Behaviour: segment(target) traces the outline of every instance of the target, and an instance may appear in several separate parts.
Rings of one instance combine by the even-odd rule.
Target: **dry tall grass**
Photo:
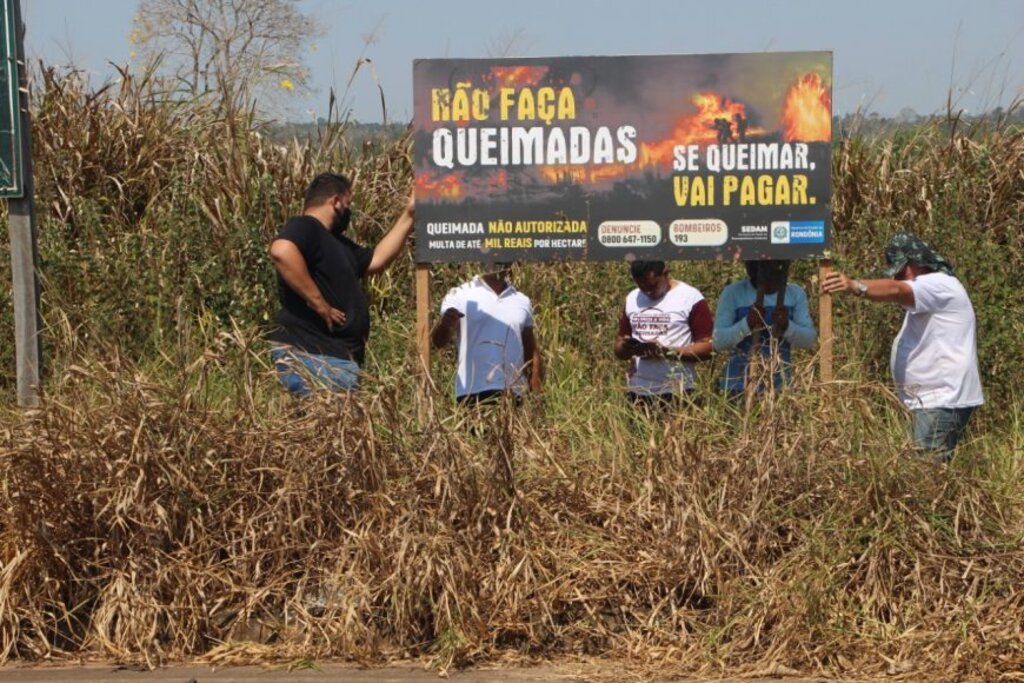
[[[234,359],[246,342],[226,339],[175,377],[156,383],[117,360],[69,370],[44,409],[20,417],[3,431],[4,524],[0,584],[0,637],[6,657],[31,658],[83,653],[151,663],[197,654],[219,662],[343,657],[372,662],[395,656],[431,654],[439,666],[468,663],[510,652],[526,656],[605,655],[664,670],[789,670],[858,673],[894,670],[986,680],[1024,667],[1019,584],[1024,580],[1018,430],[1009,444],[998,434],[971,441],[954,468],[939,470],[915,460],[904,448],[895,401],[880,387],[853,383],[785,395],[744,420],[723,404],[651,421],[629,417],[623,401],[610,401],[597,386],[577,399],[603,406],[594,416],[568,405],[529,404],[520,412],[501,410],[483,418],[485,433],[473,436],[447,402],[426,402],[400,383],[386,381],[356,399],[335,398],[298,408],[272,393],[274,379],[255,355],[232,400],[212,400],[211,376],[242,368]]]
[[[331,656],[376,663],[395,656],[427,655],[441,668],[499,657],[615,656],[645,670],[900,673],[918,679],[991,680],[1024,676],[1022,409],[1016,377],[1022,372],[1019,221],[1024,207],[1024,138],[1018,130],[966,130],[941,123],[896,140],[845,140],[836,151],[835,211],[840,266],[862,273],[878,266],[880,245],[896,223],[919,230],[952,254],[978,307],[984,372],[990,401],[951,468],[935,469],[909,456],[899,406],[881,379],[897,312],[848,300],[837,302],[839,383],[815,386],[807,355],[797,388],[743,416],[712,395],[714,364],[701,371],[708,397],[705,407],[650,419],[634,415],[621,394],[621,369],[610,356],[611,338],[628,277],[618,265],[523,265],[516,277],[534,301],[550,374],[544,400],[474,418],[455,410],[450,397],[451,358],[435,359],[436,387],[421,393],[414,384],[409,261],[373,284],[375,322],[366,385],[358,396],[293,405],[276,385],[257,331],[275,304],[265,245],[315,170],[342,167],[358,178],[357,236],[372,243],[399,210],[409,176],[407,141],[390,144],[370,156],[352,153],[333,125],[311,143],[275,148],[248,121],[215,121],[206,111],[164,100],[143,77],[91,94],[75,79],[49,71],[39,86],[36,135],[49,367],[44,406],[28,413],[0,405],[0,660],[91,655],[149,663],[199,655],[215,662],[306,660]],[[713,264],[674,264],[677,273],[713,297],[740,269]],[[466,275],[464,267],[437,268],[438,290]],[[6,312],[0,319],[0,343],[12,337]],[[794,276],[808,282],[812,266],[796,263]]]

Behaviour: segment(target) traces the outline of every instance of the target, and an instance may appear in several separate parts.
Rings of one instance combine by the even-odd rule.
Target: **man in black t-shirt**
[[[349,222],[352,184],[344,175],[322,174],[314,179],[306,190],[303,214],[289,219],[271,243],[270,255],[277,271],[281,309],[270,337],[273,344],[272,356],[282,382],[293,393],[304,396],[311,393],[310,379],[325,388],[336,391],[356,389],[370,329],[370,315],[362,283],[363,277],[384,271],[395,259],[414,228],[414,204],[412,198],[395,224],[373,249],[360,246],[344,235]]]

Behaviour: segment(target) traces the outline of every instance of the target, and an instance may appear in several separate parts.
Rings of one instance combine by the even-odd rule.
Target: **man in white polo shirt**
[[[663,261],[634,261],[629,268],[637,288],[627,295],[614,346],[614,353],[618,359],[631,361],[627,381],[629,398],[638,405],[670,404],[675,399],[692,391],[695,378],[694,363],[710,358],[712,353],[713,320],[707,303],[700,291],[685,283],[671,278]]]
[[[475,403],[498,399],[508,392],[519,398],[528,386],[531,391],[539,391],[541,386],[541,360],[534,333],[534,321],[531,301],[508,281],[510,264],[498,264],[498,270],[479,276],[449,291],[441,305],[441,318],[432,330],[431,337],[435,349],[447,346],[454,338],[458,339],[458,369],[455,381],[455,396],[460,403]]]
[[[852,280],[840,272],[830,273],[823,281],[823,292],[849,293],[874,301],[898,303],[906,310],[902,327],[893,344],[891,359],[891,370],[900,398],[912,413],[914,440],[917,446],[935,454],[937,459],[944,462],[949,460],[975,408],[984,402],[978,367],[975,312],[964,287],[954,275],[950,263],[931,249],[927,243],[910,233],[897,233],[886,247],[887,269],[883,271],[883,279]]]

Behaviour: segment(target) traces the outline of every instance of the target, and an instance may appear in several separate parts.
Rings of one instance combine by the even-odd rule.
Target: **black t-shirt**
[[[328,303],[345,314],[346,322],[329,330],[324,322],[302,297],[290,288],[278,274],[278,289],[282,308],[275,319],[277,324],[270,336],[270,340],[294,346],[304,352],[352,360],[363,365],[365,346],[370,330],[369,309],[361,281],[371,263],[373,250],[359,245],[342,235],[334,235],[312,216],[298,216],[290,219],[274,239],[285,239],[295,244],[304,258],[311,277]]]

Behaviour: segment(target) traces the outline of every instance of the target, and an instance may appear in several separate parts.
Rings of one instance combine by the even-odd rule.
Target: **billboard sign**
[[[414,67],[414,168],[417,208],[416,259],[422,263],[457,261],[806,258],[822,256],[831,246],[830,195],[832,55],[828,52],[462,60],[454,59],[416,60]]]

